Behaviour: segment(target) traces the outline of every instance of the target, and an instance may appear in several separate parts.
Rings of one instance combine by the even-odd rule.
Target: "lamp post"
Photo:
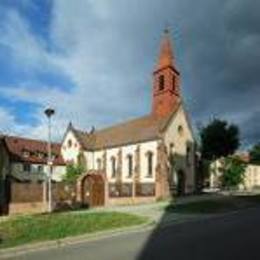
[[[48,154],[48,163],[47,161],[48,167],[48,204],[48,212],[51,212],[52,210],[52,184],[52,163],[53,165],[51,150],[51,117],[55,114],[55,110],[51,108],[47,108],[44,112],[48,119],[48,148],[47,146]]]

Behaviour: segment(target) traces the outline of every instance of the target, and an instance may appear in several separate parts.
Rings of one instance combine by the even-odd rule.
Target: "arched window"
[[[160,75],[159,78],[159,90],[163,90],[164,88],[164,75]]]
[[[102,162],[100,158],[98,158],[97,161],[97,169],[100,170],[102,169]]]
[[[184,130],[182,126],[180,124],[178,127],[178,134],[181,136],[183,136]]]
[[[116,159],[113,155],[111,158],[111,177],[114,178],[116,177]]]
[[[68,147],[71,148],[72,144],[72,140],[70,138],[68,141]]]
[[[147,151],[147,177],[152,177],[153,175],[153,153],[149,151],[148,153]]]
[[[128,169],[128,177],[131,178],[133,174],[133,156],[132,155],[128,155],[127,157]]]

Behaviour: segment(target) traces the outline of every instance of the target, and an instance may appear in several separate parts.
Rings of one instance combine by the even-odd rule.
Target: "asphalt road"
[[[134,259],[138,260],[147,259],[151,260],[172,259],[190,260],[215,259],[242,260],[260,259],[260,207],[256,209],[250,209],[235,213],[194,222],[164,227],[158,227],[153,230],[140,231],[136,232],[112,237],[90,242],[81,243],[76,245],[72,245],[57,249],[52,249],[16,257],[11,259],[28,260],[54,260],[80,259],[89,260],[123,260]]]

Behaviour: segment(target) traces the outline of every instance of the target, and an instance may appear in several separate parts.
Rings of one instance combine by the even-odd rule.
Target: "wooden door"
[[[86,177],[83,184],[83,203],[89,206],[89,207],[102,206],[104,205],[104,199],[105,194],[104,189],[104,182],[101,176],[96,176],[90,175]]]

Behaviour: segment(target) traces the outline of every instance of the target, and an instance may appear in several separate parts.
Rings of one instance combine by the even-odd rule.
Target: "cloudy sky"
[[[244,148],[260,139],[260,1],[256,0],[130,0],[44,0],[0,0],[0,128],[2,132],[42,138],[46,138],[46,120],[43,114],[44,108],[50,105],[56,109],[57,113],[54,120],[54,135],[57,140],[61,138],[69,121],[78,127],[88,130],[93,126],[101,127],[149,113],[151,104],[151,77],[158,53],[159,45],[163,29],[168,25],[171,31],[177,65],[181,73],[183,95],[187,108],[190,113],[194,127],[207,122],[213,117],[221,117],[237,124],[241,127]]]

